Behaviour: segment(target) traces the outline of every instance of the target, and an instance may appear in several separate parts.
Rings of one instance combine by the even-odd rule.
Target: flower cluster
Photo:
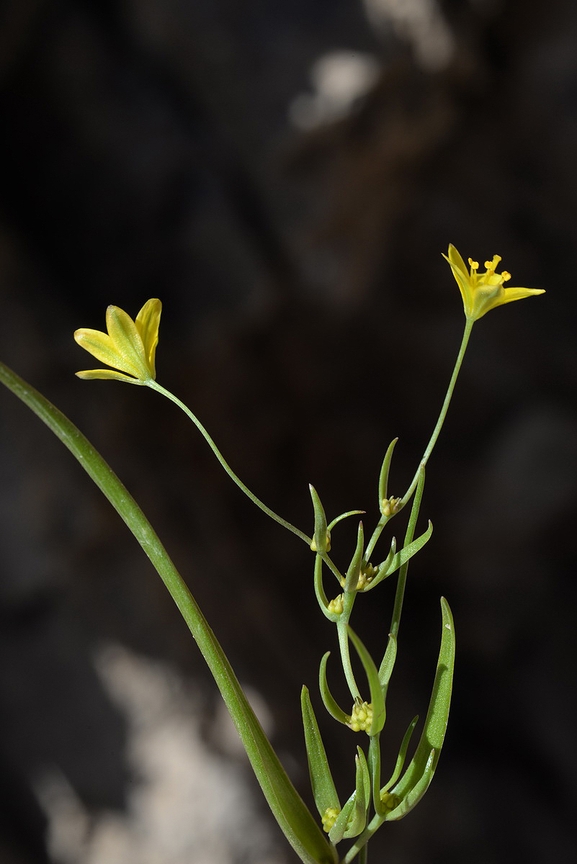
[[[369,732],[373,721],[373,706],[368,702],[357,700],[353,707],[349,723],[349,727],[352,731],[357,732],[362,731]]]

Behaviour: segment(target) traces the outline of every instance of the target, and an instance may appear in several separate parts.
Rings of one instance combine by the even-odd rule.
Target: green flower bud
[[[328,834],[334,825],[338,816],[340,812],[339,808],[328,807],[325,812],[322,816],[322,826],[324,831]]]
[[[381,502],[381,511],[384,516],[390,517],[396,514],[401,508],[401,498],[390,497],[388,498],[383,498]]]
[[[343,612],[344,604],[344,595],[340,594],[329,602],[327,608],[329,612],[339,615]]]
[[[357,700],[353,706],[349,723],[348,724],[352,731],[357,732],[363,731],[367,732],[371,729],[373,718],[373,705],[364,701]]]
[[[392,811],[398,805],[399,801],[398,796],[388,792],[383,792],[380,796],[381,801],[384,807],[388,811]]]

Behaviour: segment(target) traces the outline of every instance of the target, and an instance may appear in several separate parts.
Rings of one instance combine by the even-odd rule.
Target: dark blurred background
[[[102,329],[106,304],[117,304],[133,315],[150,296],[165,303],[157,365],[159,380],[197,410],[237,472],[268,504],[308,532],[313,526],[307,483],[315,483],[330,517],[350,508],[366,509],[368,526],[376,519],[376,478],[388,441],[399,435],[390,493],[403,494],[434,424],[460,340],[463,318],[459,292],[440,253],[451,243],[480,262],[499,252],[516,285],[546,288],[546,296],[496,310],[477,324],[445,430],[430,465],[423,512],[435,522],[434,537],[412,568],[385,738],[386,769],[412,715],[425,713],[438,645],[441,593],[454,608],[459,647],[452,714],[445,751],[428,797],[405,821],[382,828],[370,859],[395,864],[573,861],[576,758],[574,723],[577,594],[573,537],[577,506],[577,5],[569,0],[245,0],[5,0],[0,15],[0,345],[2,358],[65,411],[100,448],[148,514],[222,641],[240,677],[266,706],[275,744],[300,790],[309,797],[297,703],[303,681],[316,693],[317,663],[335,636],[313,601],[311,553],[254,508],[221,472],[205,444],[175,407],[143,388],[75,380],[74,371],[95,365],[71,340],[77,326]],[[268,818],[249,770],[225,734],[218,693],[160,581],[121,522],[60,444],[8,392],[0,392],[0,861],[4,864],[150,864],[268,864],[295,860]],[[377,655],[386,637],[394,586],[387,583],[359,600],[356,627]],[[221,773],[214,799],[208,799],[209,764],[183,772],[181,786],[162,785],[171,752],[185,765],[188,714],[202,753],[211,754]],[[221,848],[212,846],[242,809],[238,796],[197,847],[189,823],[225,800],[234,781],[251,812]],[[353,777],[352,736],[323,717],[323,731],[345,798]],[[346,567],[356,526],[346,523],[333,534],[333,555]],[[147,794],[174,816],[147,818]]]

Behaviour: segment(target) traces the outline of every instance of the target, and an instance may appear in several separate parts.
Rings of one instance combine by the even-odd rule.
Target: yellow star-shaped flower
[[[487,272],[479,273],[479,263],[468,258],[469,270],[456,248],[450,243],[448,250],[448,255],[443,255],[450,265],[452,271],[461,293],[466,317],[474,321],[480,318],[495,307],[534,295],[545,293],[543,289],[531,289],[519,287],[504,288],[504,283],[510,280],[511,276],[506,270],[499,274],[495,271],[501,260],[501,256],[495,255],[492,260],[484,263]]]
[[[156,378],[155,359],[162,305],[159,299],[150,299],[144,305],[134,320],[120,308],[112,305],[107,308],[106,315],[107,333],[86,328],[77,329],[73,335],[77,343],[100,361],[113,368],[78,371],[77,376],[83,379],[111,379],[124,381],[135,384],[144,385]]]

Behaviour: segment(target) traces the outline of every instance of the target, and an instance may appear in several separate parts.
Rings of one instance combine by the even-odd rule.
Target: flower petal
[[[126,372],[135,377],[139,377],[139,368],[130,362],[119,352],[115,343],[109,335],[100,331],[94,330],[87,328],[80,328],[74,332],[75,341],[86,350],[100,361],[108,365]]]
[[[449,244],[448,251],[448,256],[444,256],[448,261],[452,267],[457,267],[466,276],[468,273],[467,267],[462,257],[456,248],[453,244]]]
[[[147,365],[143,342],[135,323],[126,312],[118,307],[111,305],[107,307],[106,316],[107,329],[116,350],[123,359],[123,364],[120,368],[138,378],[145,380],[151,377],[150,371]]]
[[[471,315],[474,303],[474,289],[472,288],[470,276],[463,260],[457,249],[450,243],[448,250],[448,255],[443,255],[449,264],[454,277],[457,283],[462,297],[466,317]]]
[[[450,265],[454,277],[459,287],[463,301],[465,314],[467,318],[474,321],[484,316],[490,310],[504,304],[530,296],[545,293],[543,289],[511,288],[504,288],[503,283],[511,278],[508,272],[497,273],[496,268],[501,260],[500,256],[495,255],[491,261],[485,261],[486,273],[477,273],[478,265],[471,261],[471,271],[468,270],[458,250],[451,243],[448,248],[448,255],[443,255]]]
[[[152,378],[155,378],[155,355],[159,337],[159,327],[162,308],[162,304],[159,299],[153,298],[147,301],[139,312],[135,320],[136,327],[141,337],[148,367]]]
[[[478,315],[479,318],[492,309],[502,305],[534,295],[545,293],[545,289],[530,289],[519,287],[506,288],[496,297],[492,301],[488,303],[486,308]]]
[[[545,293],[545,289],[531,289],[519,287],[504,288],[502,303],[512,302],[530,296]]]
[[[87,370],[76,372],[76,376],[85,380],[97,379],[118,380],[140,385],[144,384],[141,380],[125,374],[111,370],[101,369],[96,369],[94,370]]]

